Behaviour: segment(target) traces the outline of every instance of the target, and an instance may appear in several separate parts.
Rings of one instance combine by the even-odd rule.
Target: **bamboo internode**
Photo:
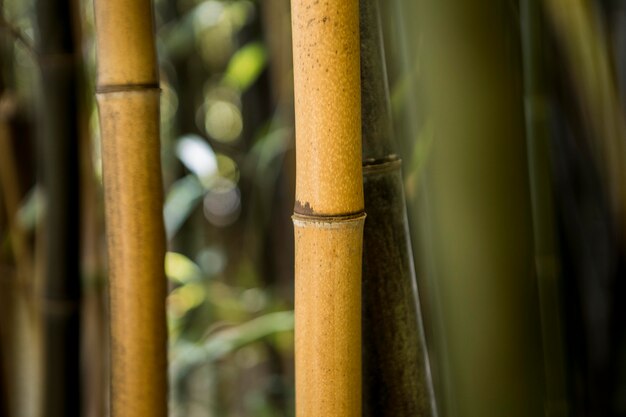
[[[296,213],[308,215],[335,216],[362,212],[364,207],[361,172],[361,140],[359,38],[359,9],[357,0],[320,2],[311,0],[296,0],[292,2],[295,112],[296,116],[296,173]]]
[[[167,372],[165,306],[166,286],[163,267],[165,241],[162,212],[162,189],[159,136],[159,102],[158,73],[153,31],[152,6],[150,0],[95,0],[98,58],[98,90],[97,97],[101,127],[107,234],[110,274],[111,348],[111,410],[114,417],[167,416]]]
[[[296,215],[294,219],[295,231],[296,282],[295,286],[296,346],[296,413],[298,417],[319,416],[361,416],[361,287],[360,283],[363,224],[363,215],[351,218],[328,220],[309,218]]]
[[[361,131],[359,57],[359,9],[357,0],[336,0],[324,2],[309,0],[292,1],[296,130],[296,201],[294,220],[295,230],[296,376],[296,413],[298,417],[317,416],[361,416],[361,266],[364,208],[361,169]]]
[[[98,61],[97,74],[98,89],[115,88],[124,89],[130,86],[158,86],[158,70],[154,34],[152,0],[95,0],[95,13],[97,37],[96,41]]]

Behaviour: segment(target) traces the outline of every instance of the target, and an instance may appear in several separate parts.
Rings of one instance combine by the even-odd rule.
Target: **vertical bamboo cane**
[[[529,173],[533,221],[535,262],[541,315],[542,335],[546,381],[546,398],[545,415],[549,417],[566,416],[570,413],[568,404],[563,321],[562,317],[561,282],[561,267],[557,236],[557,223],[555,219],[555,207],[551,176],[552,172],[550,157],[550,127],[551,119],[548,75],[546,69],[544,16],[541,12],[541,0],[523,0],[520,4],[523,54],[526,133],[529,161]]]
[[[626,242],[626,145],[623,140],[626,135],[626,121],[619,98],[611,62],[611,58],[604,43],[602,30],[591,9],[588,1],[579,0],[566,2],[561,0],[546,0],[542,2],[549,22],[564,53],[564,57],[570,65],[575,85],[577,87],[576,96],[580,109],[587,115],[583,121],[594,137],[591,148],[608,188],[611,199],[613,213],[618,228],[618,238]]]
[[[360,0],[363,157],[364,195],[368,219],[364,228],[363,259],[363,416],[392,417],[413,416],[432,417],[437,415],[417,289],[401,173],[401,161],[396,154],[395,150],[382,42],[382,34],[377,0]]]
[[[361,131],[359,59],[359,9],[357,0],[293,0],[292,5],[296,131],[296,199],[294,219],[295,230],[296,376],[296,413],[298,417],[317,416],[361,416],[361,263],[364,210],[361,171]]]
[[[428,108],[426,116],[433,129],[433,140],[422,177],[422,212],[428,212],[428,224],[421,224],[424,234],[423,251],[433,255],[426,269],[435,284],[433,294],[439,311],[434,335],[438,340],[443,414],[461,417],[523,417],[544,415],[544,380],[537,288],[534,272],[532,222],[524,128],[519,34],[515,28],[519,18],[509,3],[492,0],[419,0],[416,17],[423,32],[421,86]]]
[[[159,145],[159,95],[158,74],[154,35],[152,6],[150,0],[95,0],[98,64],[97,99],[101,125],[107,235],[110,271],[111,357],[111,410],[114,417],[167,416],[167,406],[165,296],[166,286],[163,267],[165,245],[162,211],[162,186]]]
[[[0,276],[0,343],[2,345],[2,357],[4,374],[8,397],[4,409],[0,410],[1,416],[42,416],[42,391],[39,383],[42,370],[42,330],[35,297],[35,268],[37,253],[33,254],[29,239],[29,235],[20,225],[17,216],[21,201],[24,195],[22,171],[19,169],[20,153],[15,145],[22,141],[28,142],[27,137],[23,137],[24,130],[19,128],[20,109],[19,102],[10,91],[15,87],[15,60],[13,44],[17,38],[30,53],[34,52],[32,45],[17,30],[13,32],[5,18],[6,2],[0,0],[0,21],[3,28],[11,30],[14,37],[0,35],[0,191],[6,215],[6,224],[14,257],[15,273],[4,264]],[[30,56],[36,58],[34,53]]]
[[[80,353],[80,297],[81,293],[80,260],[80,216],[79,149],[77,113],[77,66],[73,28],[72,2],[65,0],[39,0],[37,4],[39,64],[41,69],[42,83],[41,130],[40,134],[41,148],[44,153],[42,182],[47,196],[44,285],[42,298],[44,329],[44,369],[43,386],[45,415],[64,417],[79,416],[81,412]]]

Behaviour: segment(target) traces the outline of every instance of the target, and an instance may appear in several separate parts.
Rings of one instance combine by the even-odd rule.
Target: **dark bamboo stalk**
[[[575,89],[575,101],[581,112],[586,115],[582,119],[583,126],[590,131],[593,137],[590,141],[591,149],[603,180],[607,185],[612,206],[611,210],[618,228],[618,239],[626,241],[626,144],[624,140],[626,133],[626,122],[614,77],[611,58],[604,42],[604,33],[597,17],[587,1],[579,0],[543,0],[543,4],[548,23],[554,31],[557,43],[563,51],[564,57],[570,68]]]
[[[606,30],[608,21],[598,14],[600,2],[607,6],[610,2],[603,2],[545,0],[541,2],[546,16],[546,24],[554,38],[562,73],[558,80],[555,99],[564,115],[559,133],[552,142],[559,147],[554,152],[557,204],[561,224],[564,267],[567,278],[564,282],[568,348],[570,353],[568,363],[572,381],[570,399],[574,413],[578,415],[615,415],[611,409],[619,403],[612,400],[619,367],[613,366],[620,361],[615,355],[619,348],[613,330],[623,331],[623,320],[619,316],[622,304],[624,265],[623,258],[626,236],[626,122],[615,77],[614,57],[608,47]]]
[[[6,363],[8,358],[7,354],[10,350],[9,345],[11,342],[8,337],[10,333],[5,330],[7,326],[5,317],[11,315],[12,311],[6,301],[0,305],[0,415],[8,416],[12,406],[9,402],[11,398],[11,391],[8,383],[11,377],[7,371]],[[4,38],[0,38],[0,60],[4,65],[0,65],[0,148],[1,150],[5,142],[9,140],[7,121],[3,113],[2,102],[6,87],[4,78],[5,63],[9,54],[8,49],[8,39]],[[2,199],[5,206],[7,206],[7,225],[9,229],[12,225],[9,204],[4,203],[7,198],[6,194],[7,192],[5,182],[1,180],[5,177],[4,172],[0,171],[0,190],[2,190]],[[0,291],[4,293],[12,291],[11,281],[3,281],[0,281]],[[3,13],[4,1],[0,0],[0,19],[3,19]],[[0,301],[4,298],[0,296]]]
[[[422,322],[409,234],[401,171],[401,161],[395,152],[384,58],[378,5],[375,0],[361,0],[360,7],[363,161],[365,209],[368,215],[364,231],[363,283],[362,289],[363,305],[363,410],[365,416],[437,416]]]
[[[552,185],[552,168],[550,158],[550,94],[546,70],[544,25],[540,0],[523,0],[521,4],[522,47],[524,70],[524,87],[526,130],[534,237],[535,267],[538,286],[541,315],[545,371],[546,377],[546,416],[565,416],[569,414],[566,388],[566,374],[561,292],[561,267],[558,244],[556,237],[557,229],[555,218],[554,191]]]
[[[37,19],[39,34],[38,49],[42,80],[41,131],[42,166],[41,179],[46,195],[47,205],[44,245],[45,260],[43,293],[44,345],[43,409],[46,416],[79,416],[81,411],[79,330],[80,322],[80,255],[79,234],[80,214],[79,181],[79,139],[77,116],[77,61],[73,29],[72,0],[38,0],[37,5]]]

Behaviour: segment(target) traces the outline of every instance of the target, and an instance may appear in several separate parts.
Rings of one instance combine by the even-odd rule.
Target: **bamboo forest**
[[[626,0],[0,0],[0,417],[626,417]]]

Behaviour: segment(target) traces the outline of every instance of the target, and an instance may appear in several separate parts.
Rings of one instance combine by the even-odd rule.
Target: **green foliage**
[[[234,54],[229,63],[224,78],[224,82],[237,88],[241,91],[247,90],[256,80],[266,66],[267,58],[266,50],[262,43],[258,42],[251,42],[242,47]]]
[[[204,188],[196,176],[192,175],[188,175],[172,184],[165,202],[164,216],[166,232],[169,240],[174,236],[191,213],[197,206],[205,192]]]

